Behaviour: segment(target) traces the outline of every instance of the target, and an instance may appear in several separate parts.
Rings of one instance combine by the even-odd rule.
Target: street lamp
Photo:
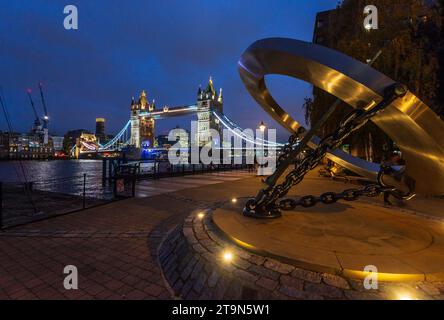
[[[266,130],[266,126],[264,122],[262,120],[259,126],[260,131],[263,132]]]

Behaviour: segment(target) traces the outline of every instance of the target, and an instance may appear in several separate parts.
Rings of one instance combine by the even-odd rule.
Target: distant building
[[[96,126],[95,135],[99,142],[103,142],[106,140],[105,127],[105,118],[96,118]]]
[[[64,136],[63,147],[64,152],[69,155],[70,153],[71,155],[71,150],[76,144],[78,138],[84,133],[91,134],[91,132],[85,129],[77,129],[75,130],[71,130],[67,132]]]
[[[75,157],[78,159],[81,153],[84,152],[96,152],[100,149],[99,148],[98,142],[95,134],[87,133],[83,132],[76,140]]]
[[[330,35],[329,33],[331,29],[330,28],[334,20],[334,15],[337,10],[330,10],[317,13],[314,31],[313,39],[313,43],[314,43],[329,47],[330,45]]]
[[[363,51],[355,50],[356,57],[348,52],[346,53],[363,62],[369,62],[379,49],[387,50],[382,44],[388,44],[390,39],[386,39],[388,33],[376,30],[363,33],[363,23],[356,21],[347,21],[351,17],[364,17],[364,1],[344,0],[341,7],[331,10],[317,13],[314,28],[313,43],[337,50],[343,51],[342,48],[348,43],[354,43],[348,49],[358,48]],[[387,153],[391,153],[396,146],[386,138],[385,134],[373,131],[364,133],[358,132],[355,139],[351,138],[346,141],[343,149],[355,156],[371,161],[381,162]],[[408,5],[406,0],[406,10],[395,11],[402,17],[400,21],[417,28],[430,20],[428,16],[432,13],[430,9],[437,1],[429,0],[418,6],[412,15],[407,9]],[[315,107],[324,110],[325,103],[330,97],[321,89],[313,87],[313,99]],[[429,44],[421,47],[424,59],[417,63],[424,63],[438,59],[432,55],[437,46]],[[413,78],[412,71],[400,64],[399,70],[395,73],[402,78],[394,79],[409,85],[407,77]],[[337,126],[337,119],[327,121],[319,135],[324,136],[332,132]],[[320,118],[323,112],[311,112],[316,116],[309,119],[313,126]],[[389,72],[392,62],[388,61],[384,65],[387,70],[382,69],[383,73],[393,77]],[[435,102],[435,106],[428,104],[439,114],[441,109]],[[384,24],[384,20],[380,18],[380,30],[388,27]],[[341,33],[337,25],[343,28],[347,27],[347,32]],[[361,35],[363,34],[373,35],[372,37],[364,36],[358,36],[351,38],[350,35]],[[388,58],[383,55],[376,63]],[[414,92],[420,97],[422,92]],[[398,30],[392,30],[394,36]],[[428,97],[423,90],[424,98]],[[432,37],[423,42],[431,41]],[[430,63],[427,67],[430,71]],[[400,42],[403,37],[399,37]],[[368,48],[365,52],[363,48]],[[394,6],[403,6],[392,4]]]
[[[318,12],[316,16],[313,38],[313,43],[319,44],[328,47],[332,47],[333,45],[332,41],[331,26],[337,21],[338,17],[338,9],[334,9],[326,11]],[[422,3],[424,4],[417,18],[421,21],[425,21],[428,19],[427,12],[429,8],[436,4],[437,0],[426,0]],[[355,28],[360,28],[363,26],[359,23],[355,23]],[[344,3],[346,3],[351,0],[345,0]],[[406,16],[405,19],[412,19]]]
[[[54,151],[61,151],[63,150],[63,146],[64,138],[63,136],[53,136],[51,137],[53,142]]]

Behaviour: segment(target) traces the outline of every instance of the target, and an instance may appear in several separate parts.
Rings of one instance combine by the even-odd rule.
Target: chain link
[[[339,193],[331,192],[325,193],[318,197],[312,195],[308,195],[303,197],[299,199],[284,199],[279,202],[279,209],[286,211],[290,211],[294,209],[299,206],[306,208],[312,207],[318,204],[318,203],[322,203],[327,205],[335,203],[340,200],[350,201],[349,202],[357,200],[361,197],[365,196],[368,197],[376,197],[386,192],[391,192],[395,189],[388,187],[383,187],[378,184],[371,184],[362,189],[349,189]]]
[[[396,84],[387,88],[385,92],[384,99],[378,104],[369,110],[361,109],[355,109],[341,121],[339,127],[332,133],[323,138],[315,149],[306,152],[303,158],[299,161],[294,158],[295,168],[285,178],[283,182],[277,185],[267,187],[259,192],[256,198],[248,201],[243,214],[259,217],[268,215],[271,210],[280,209],[286,211],[295,209],[298,205],[306,208],[311,207],[321,202],[325,204],[332,204],[339,200],[352,201],[357,200],[360,196],[375,197],[385,192],[392,193],[396,195],[401,194],[395,188],[386,186],[382,182],[382,174],[378,174],[378,183],[369,185],[360,190],[356,189],[352,189],[346,190],[340,193],[328,192],[323,194],[319,197],[311,195],[305,196],[297,200],[289,199],[279,200],[287,195],[290,189],[301,182],[307,173],[315,168],[322,160],[328,151],[337,149],[350,135],[365,125],[370,119],[388,106],[395,100],[405,95],[408,90],[402,85]],[[299,131],[297,135],[292,135],[289,139],[277,161],[277,167],[281,166],[283,161],[288,159],[299,140]]]

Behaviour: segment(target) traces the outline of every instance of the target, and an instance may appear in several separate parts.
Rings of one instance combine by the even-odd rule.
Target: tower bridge
[[[243,130],[227,117],[223,113],[223,103],[222,88],[217,93],[211,76],[206,87],[206,88],[199,87],[195,104],[179,106],[157,108],[155,100],[149,101],[147,93],[143,89],[137,101],[132,97],[130,108],[130,118],[118,134],[111,140],[105,144],[101,144],[90,135],[83,135],[77,140],[76,144],[73,148],[72,152],[77,157],[87,154],[93,154],[115,152],[122,151],[125,147],[146,148],[155,148],[155,131],[156,121],[163,119],[196,114],[198,123],[197,130],[197,140],[199,146],[205,146],[211,139],[210,130],[217,130],[220,134],[224,127],[233,131],[235,135],[250,143],[273,147],[277,147],[282,145],[264,140],[255,141],[255,138],[243,132]]]

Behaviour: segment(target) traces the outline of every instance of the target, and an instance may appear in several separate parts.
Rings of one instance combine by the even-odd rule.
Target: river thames
[[[85,174],[92,180],[96,180],[101,183],[102,171],[102,160],[53,160],[49,161],[4,161],[0,162],[0,182],[20,182],[31,181],[35,182],[50,181],[64,178],[82,176]]]
[[[108,186],[103,186],[102,181],[102,160],[53,160],[49,161],[0,161],[0,180],[5,186],[21,184],[27,182],[32,182],[35,189],[55,192],[59,192],[78,195],[83,192],[84,174],[86,174],[85,187],[85,191],[88,196],[100,198],[108,198],[113,190]]]

